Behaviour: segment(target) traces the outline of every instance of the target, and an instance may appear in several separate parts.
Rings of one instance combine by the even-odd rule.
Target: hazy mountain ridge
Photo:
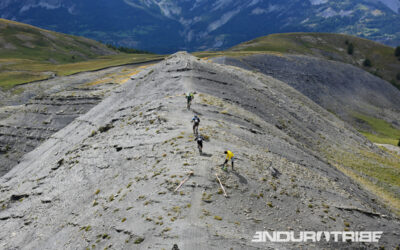
[[[212,1],[202,0],[194,1],[176,0],[172,1],[154,0],[139,1],[129,0],[121,0],[110,2],[104,0],[79,2],[75,0],[28,0],[22,1],[8,0],[0,4],[3,18],[12,19],[64,32],[83,35],[100,40],[162,52],[169,52],[180,49],[198,50],[215,49],[222,49],[253,38],[270,33],[298,31],[309,31],[342,32],[362,36],[391,44],[395,44],[399,41],[400,19],[398,12],[400,5],[400,0],[373,0],[339,1],[315,0],[306,1],[294,0],[274,1],[251,0],[239,1],[226,0]],[[63,17],[66,23],[60,23],[58,19],[54,17],[54,12]]]

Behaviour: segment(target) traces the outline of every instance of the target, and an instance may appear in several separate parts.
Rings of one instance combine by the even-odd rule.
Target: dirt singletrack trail
[[[190,209],[186,221],[188,226],[182,228],[182,241],[179,246],[182,249],[189,249],[198,250],[207,249],[208,244],[207,239],[210,233],[207,229],[204,223],[200,218],[202,214],[202,195],[206,187],[210,186],[209,178],[210,172],[210,167],[209,158],[200,155],[197,151],[195,157],[196,164],[192,170],[194,174],[186,184],[194,183],[190,193],[191,197],[190,204]],[[191,120],[196,113],[197,101],[196,94],[190,110],[184,109],[180,117],[183,117],[188,128],[185,130],[185,134],[193,134],[192,125]],[[194,92],[192,75],[181,78],[180,82],[183,86],[185,93]],[[211,143],[207,144],[205,141],[203,144],[203,150],[206,155],[210,150]],[[201,122],[199,128],[205,123],[205,117],[201,117]],[[192,141],[193,147],[197,150],[197,144],[194,139]],[[185,67],[189,67],[189,63],[188,65]]]

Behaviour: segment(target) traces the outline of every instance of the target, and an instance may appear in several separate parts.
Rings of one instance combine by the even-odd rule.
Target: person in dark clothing
[[[196,136],[195,140],[197,143],[197,144],[199,151],[200,155],[202,155],[203,143],[204,139],[203,136],[199,135],[197,136]]]
[[[188,92],[186,95],[187,103],[187,109],[190,110],[191,103],[194,98],[194,94],[192,92]]]

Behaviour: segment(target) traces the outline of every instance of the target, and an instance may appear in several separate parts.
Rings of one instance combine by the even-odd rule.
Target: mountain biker
[[[197,143],[198,148],[200,153],[200,155],[202,155],[202,151],[203,145],[204,137],[200,135],[197,135],[195,139],[195,140]]]
[[[191,102],[194,98],[194,94],[192,92],[188,92],[186,95],[187,103],[187,109],[189,110],[190,108]]]
[[[226,171],[227,169],[226,165],[230,159],[231,161],[232,170],[234,170],[234,155],[231,151],[227,150],[228,151],[224,151],[224,154],[226,154],[226,158],[225,161],[222,166],[222,169]]]
[[[195,123],[193,125],[193,131],[194,135],[198,135],[198,129],[200,121],[200,118],[196,115],[193,117],[191,122]]]

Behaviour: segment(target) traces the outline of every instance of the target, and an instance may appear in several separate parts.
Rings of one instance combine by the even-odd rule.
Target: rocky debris
[[[45,197],[41,199],[41,202],[45,204],[46,203],[51,203],[52,201],[52,199],[48,197]]]
[[[33,151],[25,155],[19,164],[0,179],[0,218],[11,218],[10,214],[23,215],[23,223],[17,223],[11,219],[0,220],[0,238],[2,248],[50,249],[55,246],[67,249],[101,248],[130,249],[169,249],[176,243],[180,249],[209,249],[314,248],[377,247],[377,244],[341,243],[330,242],[281,244],[268,242],[260,244],[251,241],[256,231],[270,230],[317,231],[380,230],[385,231],[378,246],[395,247],[397,243],[397,234],[400,223],[391,213],[376,202],[370,202],[375,198],[325,160],[321,151],[327,145],[350,152],[358,148],[371,151],[377,150],[345,123],[281,81],[256,73],[203,61],[184,53],[179,53],[143,71],[133,80],[127,82],[85,114],[54,134]],[[209,142],[203,146],[205,155],[198,156],[190,122],[193,112],[187,110],[183,92],[197,91],[192,107],[194,113],[201,114],[200,134],[209,137]],[[228,149],[235,153],[235,171],[223,171],[220,166],[225,157],[223,152]],[[8,202],[11,195],[29,194],[19,202]],[[187,182],[174,192],[189,171],[194,173]],[[215,175],[219,177],[230,198],[226,199]],[[111,127],[102,133],[92,133],[107,125]],[[280,173],[279,178],[272,177],[271,168]],[[383,216],[372,216],[364,211],[370,211]]]
[[[20,201],[21,199],[29,197],[29,195],[27,194],[13,194],[12,196],[11,194],[10,200],[11,202]]]
[[[272,177],[277,178],[282,174],[275,168],[271,167],[270,168],[269,166],[269,170]]]

